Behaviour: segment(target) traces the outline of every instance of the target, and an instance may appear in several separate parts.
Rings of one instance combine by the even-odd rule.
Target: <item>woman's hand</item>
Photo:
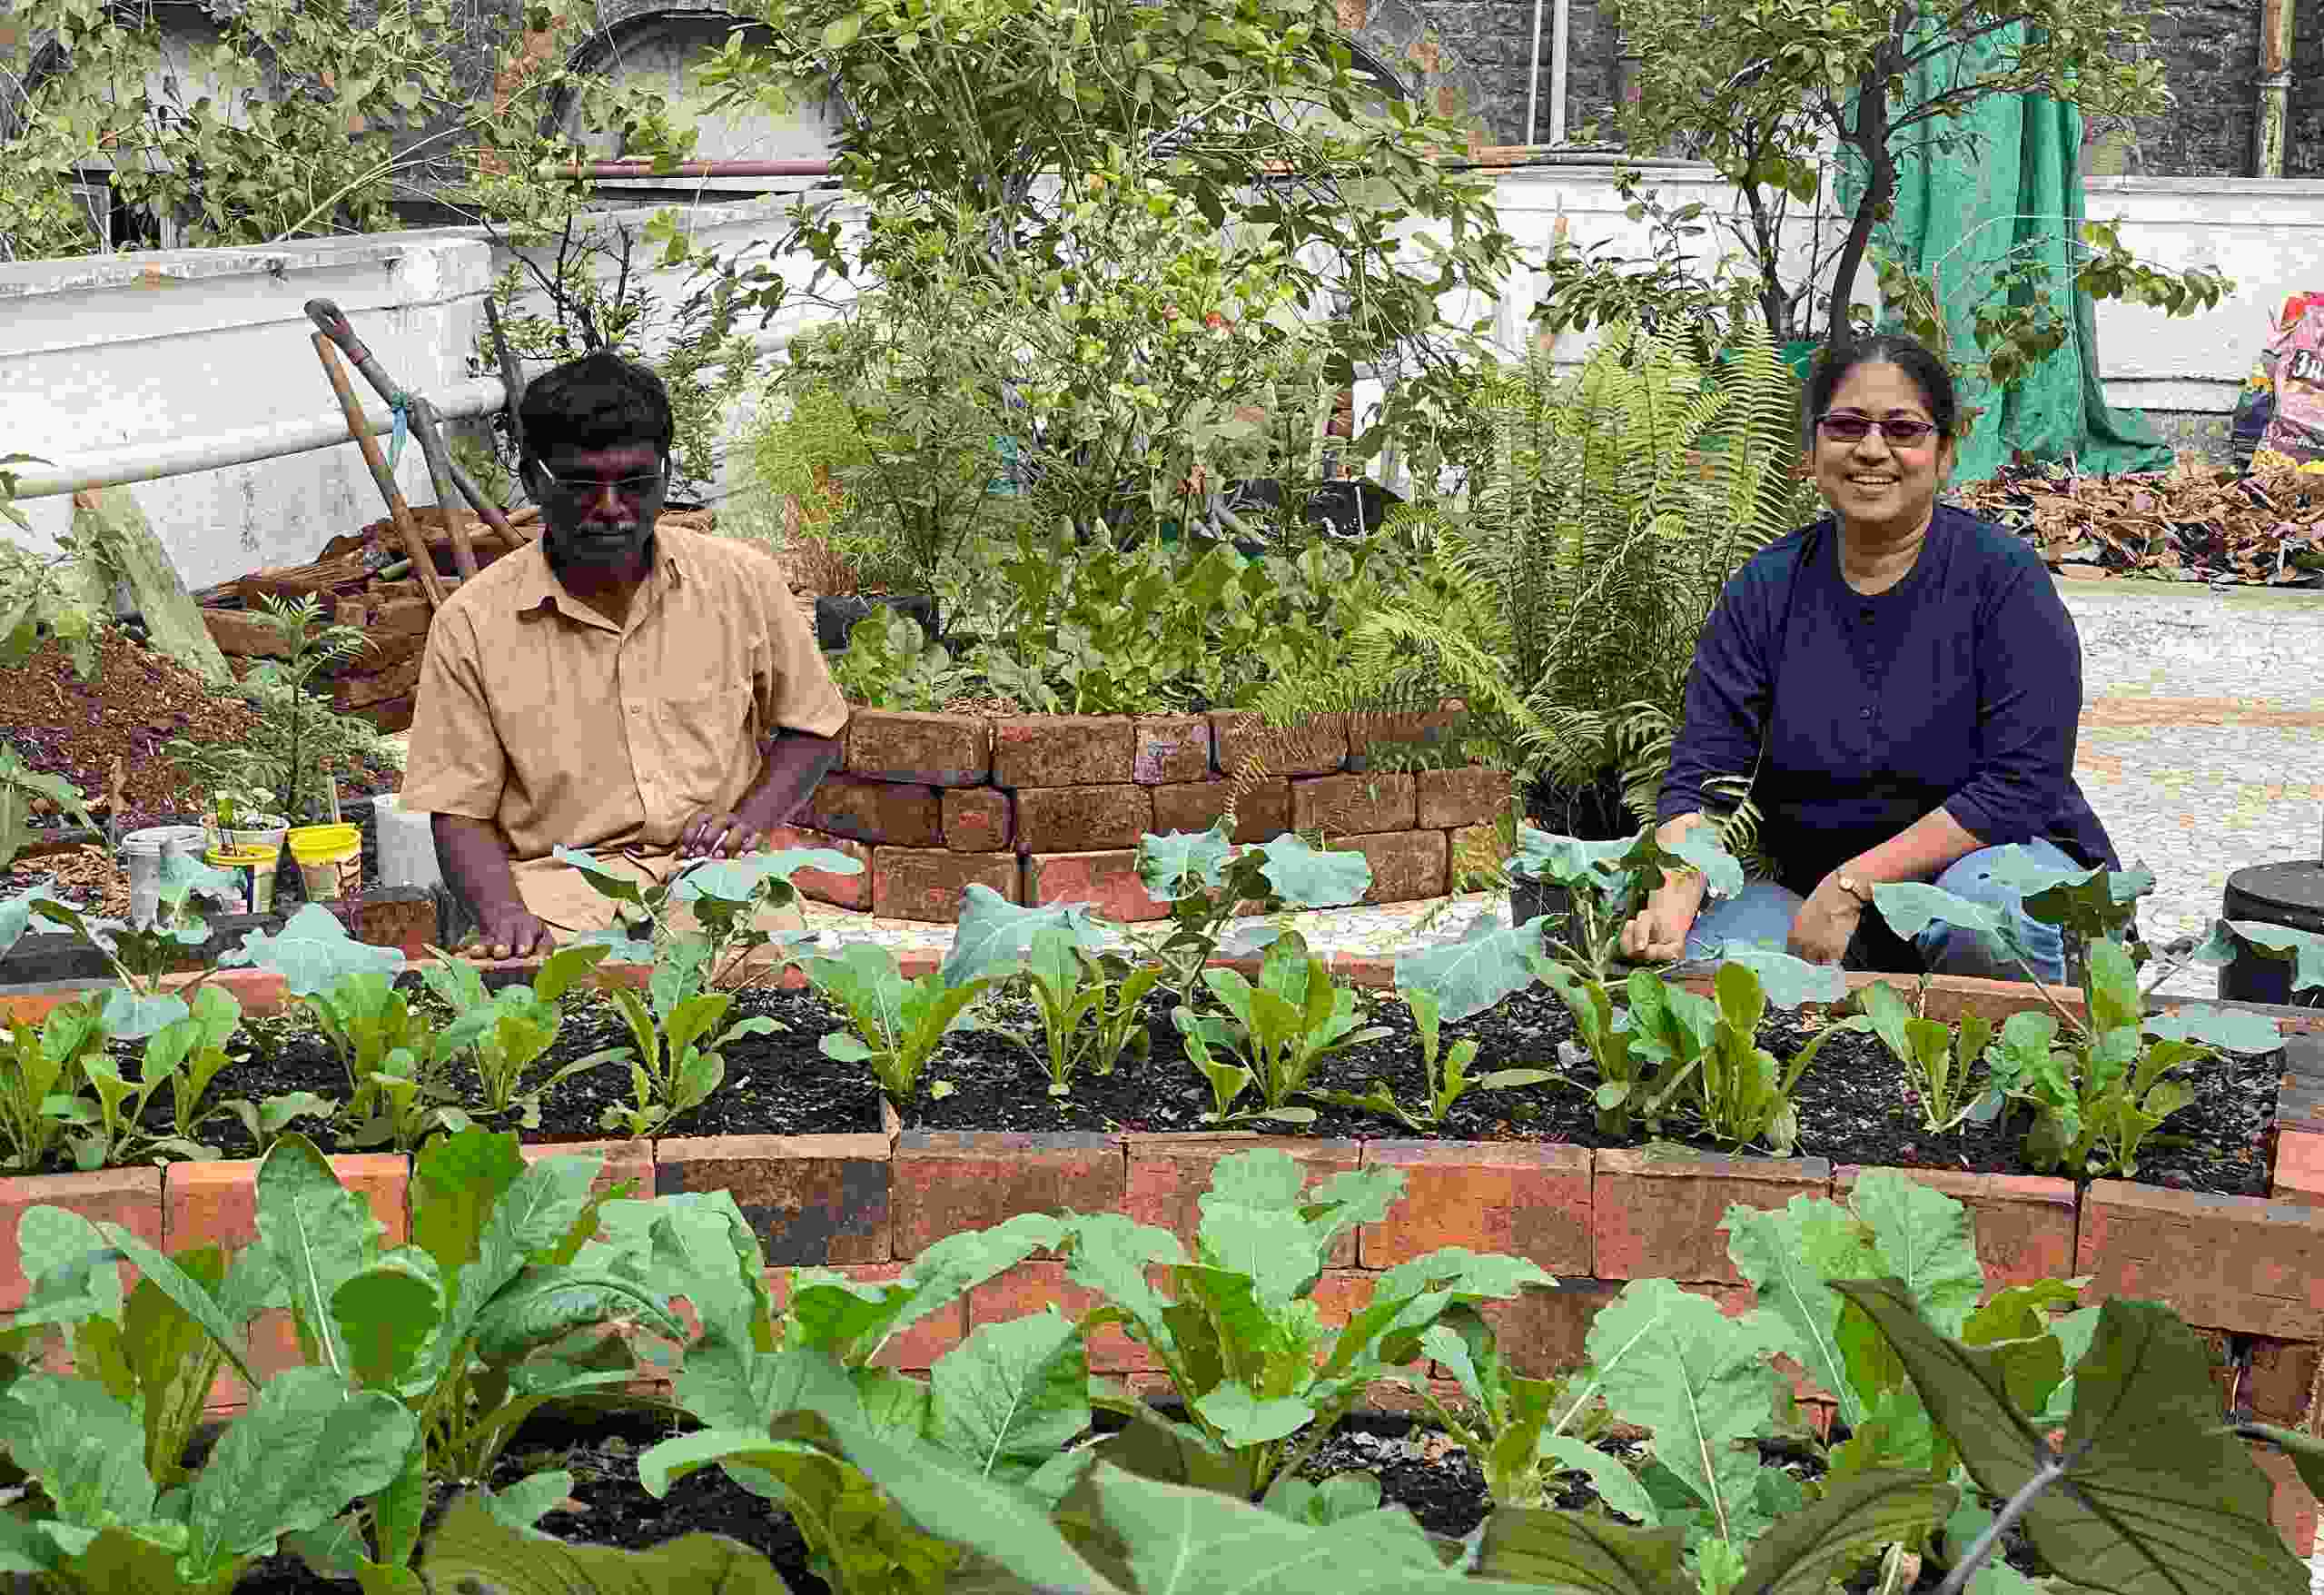
[[[1835,877],[1829,874],[1822,879],[1796,914],[1787,940],[1791,953],[1815,964],[1833,964],[1841,961],[1854,936],[1864,906],[1860,900],[1838,886]]]

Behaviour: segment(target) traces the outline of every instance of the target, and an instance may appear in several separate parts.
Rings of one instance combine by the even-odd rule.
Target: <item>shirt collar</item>
[[[519,613],[529,613],[547,604],[593,625],[603,619],[582,604],[560,582],[550,567],[542,542],[537,538],[519,556],[529,560],[511,597]],[[658,525],[654,536],[655,559],[652,570],[641,592],[657,592],[663,584],[682,588],[687,554],[683,547],[684,530],[666,525]]]

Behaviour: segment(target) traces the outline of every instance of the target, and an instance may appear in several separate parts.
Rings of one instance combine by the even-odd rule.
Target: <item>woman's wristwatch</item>
[[[1834,883],[1840,890],[1858,902],[1863,906],[1869,907],[1873,906],[1873,898],[1870,887],[1852,875],[1835,873],[1833,877]]]

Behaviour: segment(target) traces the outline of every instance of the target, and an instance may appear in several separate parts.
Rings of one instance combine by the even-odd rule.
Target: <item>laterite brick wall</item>
[[[984,884],[1015,904],[1091,901],[1107,919],[1141,922],[1165,916],[1137,879],[1134,848],[1142,833],[1206,830],[1225,813],[1239,771],[1257,754],[1266,768],[1236,804],[1238,842],[1321,829],[1330,847],[1363,851],[1375,877],[1367,903],[1425,900],[1449,890],[1453,855],[1491,826],[1509,790],[1506,773],[1481,767],[1391,774],[1375,769],[1379,744],[1428,742],[1443,734],[1456,711],[1450,707],[1430,714],[1328,720],[1288,733],[1271,732],[1255,712],[1231,711],[1162,716],[982,716],[857,710],[846,732],[845,761],[815,792],[798,827],[776,837],[776,845],[833,847],[865,865],[855,877],[802,871],[796,882],[809,898],[892,917],[952,923],[969,884]]]

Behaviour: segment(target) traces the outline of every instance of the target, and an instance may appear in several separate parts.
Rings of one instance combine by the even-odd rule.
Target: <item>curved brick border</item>
[[[1263,841],[1291,831],[1323,830],[1336,846],[1365,852],[1375,877],[1366,903],[1426,900],[1449,890],[1451,858],[1494,821],[1509,798],[1507,774],[1478,767],[1395,774],[1376,768],[1380,743],[1434,743],[1449,728],[1459,707],[1449,699],[1435,712],[1323,718],[1289,732],[1271,732],[1251,710],[1153,716],[980,716],[856,709],[846,732],[844,763],[816,789],[797,827],[777,834],[776,846],[833,847],[865,867],[855,877],[802,872],[796,883],[812,899],[890,916],[939,923],[955,920],[967,885],[984,884],[1017,904],[1090,900],[1104,916],[1125,923],[1163,918],[1167,910],[1147,896],[1135,873],[1135,844],[1143,832],[1206,830],[1222,816],[1240,774],[1257,758],[1264,765],[1236,803],[1238,842]]]
[[[629,1179],[656,1193],[727,1189],[758,1235],[778,1290],[782,1267],[823,1263],[865,1280],[891,1277],[938,1235],[1034,1211],[1115,1209],[1192,1240],[1211,1164],[1232,1151],[1279,1145],[1323,1174],[1371,1164],[1401,1171],[1408,1194],[1394,1214],[1342,1242],[1314,1293],[1326,1319],[1344,1320],[1374,1273],[1444,1244],[1524,1254],[1560,1279],[1559,1286],[1490,1309],[1515,1364],[1528,1372],[1558,1372],[1579,1362],[1589,1317],[1630,1278],[1670,1277],[1739,1313],[1754,1303],[1715,1228],[1730,1204],[1775,1208],[1799,1194],[1843,1196],[1866,1171],[1818,1158],[1651,1157],[1639,1151],[1535,1144],[1268,1137],[1236,1132],[1116,1135],[904,1131],[891,1115],[885,1134],[725,1136],[527,1146],[529,1158],[588,1149],[608,1154],[604,1182]],[[2269,1422],[2324,1434],[2324,1013],[2274,1007],[2293,1055],[2267,1149],[2275,1182],[2270,1198],[2220,1197],[2132,1184],[1904,1169],[1972,1208],[1990,1289],[2046,1277],[2090,1276],[2085,1300],[2128,1294],[2168,1301],[2213,1345],[2226,1400]],[[17,1218],[31,1204],[58,1204],[127,1227],[164,1249],[250,1240],[256,1163],[242,1161],[0,1179],[0,1310],[20,1305],[25,1287],[14,1243]],[[1083,1304],[1057,1261],[1035,1257],[899,1338],[882,1360],[921,1371],[978,1324],[1056,1303],[1073,1312]],[[401,1155],[350,1154],[331,1161],[398,1234],[409,1164]],[[1930,987],[1933,1017],[1979,1010],[1999,1019],[2035,1000],[2022,986],[1938,976]],[[2317,1505],[2280,1457],[2254,1449],[2276,1485],[2274,1519],[2303,1556],[2313,1541]],[[1110,1331],[1093,1342],[1093,1365],[1152,1393],[1167,1385],[1139,1346]],[[239,969],[217,975],[252,1013],[285,1003],[280,977]],[[0,1016],[35,1018],[87,985],[0,994]],[[1336,959],[1341,977],[1375,988],[1393,984],[1389,960]],[[258,1336],[263,1364],[296,1355],[276,1327]],[[1800,1395],[1824,1422],[1832,1404],[1793,1370]],[[905,953],[907,976],[935,966],[936,952]],[[212,1407],[231,1412],[243,1393],[222,1382]],[[620,965],[608,974],[641,985],[648,969]],[[1410,1405],[1407,1393],[1383,1386],[1380,1403]],[[1255,974],[1255,958],[1221,961]]]

